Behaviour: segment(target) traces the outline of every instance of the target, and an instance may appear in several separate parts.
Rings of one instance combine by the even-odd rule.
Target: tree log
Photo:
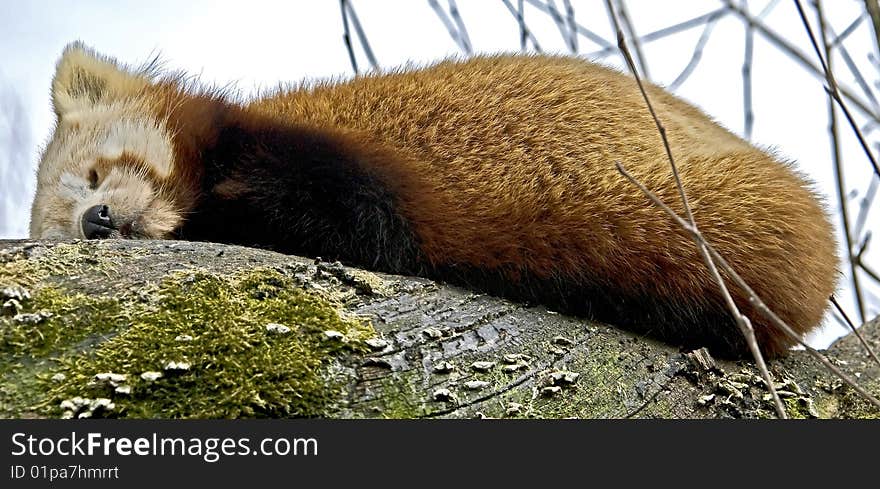
[[[387,275],[268,251],[220,244],[166,241],[91,241],[54,242],[0,241],[0,376],[0,417],[235,417],[286,416],[367,417],[646,418],[773,418],[773,405],[752,362],[716,360],[704,349],[689,352],[607,325],[418,278]],[[831,418],[878,417],[880,413],[802,351],[795,351],[769,365],[790,416]],[[836,342],[827,352],[842,369],[855,377],[874,395],[880,395],[880,373],[852,334]],[[869,343],[880,350],[880,322],[876,319],[860,329]]]

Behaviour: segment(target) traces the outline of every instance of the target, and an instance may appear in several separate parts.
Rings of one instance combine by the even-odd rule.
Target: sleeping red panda
[[[687,347],[708,346],[717,354],[739,356],[749,352],[692,240],[614,169],[617,160],[678,212],[683,212],[660,138],[633,79],[605,67],[570,57],[506,55],[485,56],[307,86],[283,88],[245,104],[151,69],[130,69],[75,42],[65,49],[52,84],[52,101],[57,117],[56,130],[41,159],[31,224],[33,238],[172,238],[241,244],[344,262],[386,272],[424,276],[605,321]],[[838,277],[835,238],[825,210],[809,182],[788,164],[734,136],[697,109],[655,86],[647,90],[665,127],[697,222],[705,236],[781,318],[802,334],[818,327]],[[794,342],[758,315],[739,290],[731,289],[737,304],[753,321],[762,350],[769,355],[783,354]]]

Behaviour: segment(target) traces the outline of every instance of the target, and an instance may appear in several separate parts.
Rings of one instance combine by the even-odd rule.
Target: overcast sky
[[[24,118],[15,123],[18,138],[27,149],[12,152],[8,124],[0,117],[0,203],[0,238],[26,236],[33,188],[33,173],[42,144],[51,133],[53,121],[49,98],[49,87],[55,64],[65,44],[78,39],[105,54],[134,65],[160,54],[169,68],[185,70],[207,82],[223,85],[233,83],[245,96],[281,81],[353,75],[344,44],[339,4],[337,0],[262,1],[27,1],[0,0],[0,111],[10,117],[18,101]],[[755,124],[752,140],[798,162],[800,168],[817,182],[833,210],[837,208],[827,129],[827,104],[821,81],[756,34],[753,63]],[[352,0],[380,66],[391,67],[411,61],[426,63],[461,52],[426,0]],[[694,74],[675,90],[735,132],[743,134],[743,116],[741,71],[744,48],[743,21],[729,14],[717,22]],[[458,6],[475,52],[518,51],[520,46],[519,26],[501,0],[458,0]],[[719,8],[723,4],[716,0],[680,0],[673,2],[629,0],[627,4],[637,33],[650,32]],[[668,86],[689,62],[703,26],[645,45],[651,79]],[[845,128],[842,132],[848,189],[853,191],[852,213],[873,175],[851,132]],[[764,18],[766,23],[813,59],[812,51],[791,1],[783,0]],[[567,46],[552,18],[527,3],[526,20],[544,51],[567,52]],[[578,22],[610,42],[614,40],[602,0],[572,0]],[[871,25],[863,22],[844,44],[871,84],[879,77],[868,57],[873,51]],[[863,3],[855,0],[824,1],[833,29],[841,31],[860,14]],[[579,54],[584,55],[600,50],[600,45],[580,37]],[[839,79],[844,85],[855,86],[840,60],[835,58]],[[765,8],[767,0],[748,1],[753,13]],[[831,321],[825,339],[843,332]],[[622,67],[620,59],[615,54],[600,61]],[[847,307],[852,305],[851,294],[845,289],[839,294]],[[368,67],[366,59],[358,52],[359,66]],[[880,295],[880,289],[873,287],[870,294]],[[880,301],[873,300],[875,315]]]

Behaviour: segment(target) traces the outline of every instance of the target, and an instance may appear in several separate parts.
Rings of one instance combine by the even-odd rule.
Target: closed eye
[[[95,190],[98,186],[99,181],[99,177],[97,172],[95,169],[91,169],[89,173],[89,188],[93,190]]]

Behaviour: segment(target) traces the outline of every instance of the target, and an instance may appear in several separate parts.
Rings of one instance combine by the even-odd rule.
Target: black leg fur
[[[418,243],[406,220],[396,210],[394,197],[383,183],[365,170],[362,162],[331,135],[309,130],[273,127],[258,131],[233,126],[222,129],[217,145],[204,153],[203,159],[206,169],[201,200],[180,231],[183,239],[214,241],[269,248],[281,252],[339,260],[389,272],[415,274],[419,272],[421,262]]]

